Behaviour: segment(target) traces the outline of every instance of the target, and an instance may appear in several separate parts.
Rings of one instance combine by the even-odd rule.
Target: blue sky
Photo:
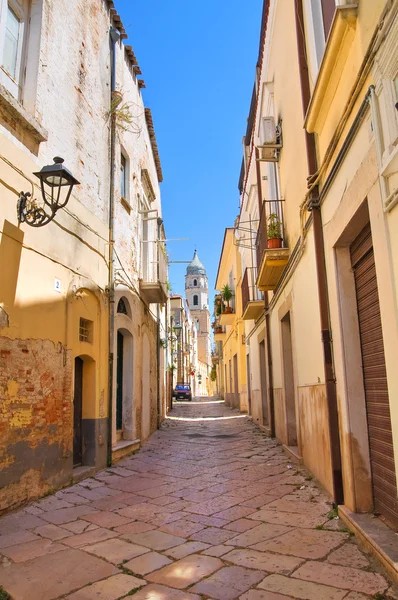
[[[152,109],[164,178],[161,188],[163,212],[167,238],[189,238],[189,241],[171,242],[167,244],[170,260],[191,260],[195,246],[208,274],[211,303],[225,227],[232,226],[239,211],[239,193],[237,188],[242,154],[241,140],[245,131],[255,73],[261,20],[262,0],[137,0],[116,0],[116,5],[129,37],[126,43],[132,45],[142,70],[147,89],[143,90],[145,104]],[[174,293],[183,293],[186,264],[171,264],[169,277]]]

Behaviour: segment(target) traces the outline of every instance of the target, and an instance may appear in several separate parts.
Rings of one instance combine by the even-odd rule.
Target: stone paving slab
[[[302,579],[328,585],[333,585],[344,589],[353,590],[371,595],[383,593],[388,587],[388,584],[384,577],[377,573],[371,573],[349,567],[338,566],[327,563],[322,563],[310,561],[298,569],[293,576]]]
[[[117,600],[146,585],[146,581],[135,577],[123,574],[118,574],[107,579],[86,587],[68,596],[67,595],[67,600]]]
[[[183,589],[188,587],[202,579],[207,577],[222,567],[223,563],[219,559],[211,557],[194,554],[177,561],[147,576],[148,580],[153,582],[162,584],[171,587],[179,589]]]
[[[38,540],[8,547],[2,550],[3,555],[11,559],[15,563],[22,563],[38,557],[66,550],[65,546],[53,542],[52,540],[39,538]]]
[[[100,543],[82,547],[81,549],[104,559],[114,564],[119,564],[148,552],[147,548],[126,542],[125,540],[117,539],[111,539]]]
[[[330,500],[303,468],[292,464],[276,441],[266,437],[248,418],[226,407],[222,402],[207,399],[197,402],[176,404],[171,414],[179,420],[167,419],[137,454],[124,459],[116,466],[0,518],[0,584],[17,600],[115,600],[132,595],[138,600],[352,600],[371,600],[373,594],[385,594],[388,600],[398,600],[398,594],[374,563],[345,531],[341,521],[332,517]]]
[[[131,560],[123,565],[124,568],[129,570],[136,574],[143,576],[147,575],[147,574],[160,569],[165,566],[172,563],[172,560],[161,554],[156,552],[149,552]]]
[[[235,600],[242,593],[263,579],[264,573],[260,571],[246,569],[238,566],[236,567],[227,567],[220,569],[217,573],[195,585],[192,589],[193,592],[210,595],[216,600]]]
[[[346,594],[346,590],[336,588],[324,585],[320,585],[312,582],[295,580],[278,574],[273,574],[263,580],[258,587],[268,591],[280,594],[285,594],[296,599],[305,600],[342,600]]]
[[[15,563],[2,568],[0,566],[0,583],[9,593],[14,600],[53,600],[72,591],[117,573],[117,569],[113,565],[79,550],[67,549],[65,551],[52,554],[51,558],[44,556],[19,564]]]
[[[153,584],[145,587],[134,595],[134,600],[201,600],[200,596],[196,594],[192,594],[188,592],[180,591],[160,585]]]

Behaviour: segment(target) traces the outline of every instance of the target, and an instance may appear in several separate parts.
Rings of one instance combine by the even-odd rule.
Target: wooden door
[[[250,415],[252,414],[251,401],[251,381],[250,360],[250,356],[251,355],[247,354],[246,359],[247,380],[248,401],[248,414]]]
[[[123,372],[124,350],[124,336],[119,330],[117,333],[117,379],[116,402],[116,430],[123,430]]]
[[[238,369],[238,361],[236,353],[233,358],[234,372],[234,407],[240,409],[239,390]]]
[[[265,341],[263,340],[259,345],[260,367],[261,395],[262,402],[263,424],[268,426],[268,398],[267,389],[266,366],[266,362]]]
[[[350,247],[351,261],[354,272],[359,325],[368,427],[373,494],[375,511],[378,512],[394,525],[398,526],[398,509],[397,492],[389,400],[380,309],[375,264],[370,227],[369,223],[362,231]]]
[[[297,446],[298,442],[296,413],[295,402],[295,387],[293,361],[293,353],[291,327],[290,311],[289,311],[281,321],[282,343],[283,359],[284,389],[287,427],[287,446]]]
[[[74,423],[73,446],[73,466],[80,466],[82,462],[82,417],[83,389],[83,360],[78,356],[75,360],[74,396]]]

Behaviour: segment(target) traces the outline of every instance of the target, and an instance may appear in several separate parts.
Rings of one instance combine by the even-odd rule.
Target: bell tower
[[[197,327],[198,349],[198,358],[200,362],[210,366],[210,355],[211,351],[210,344],[210,315],[208,305],[208,280],[205,268],[199,259],[196,249],[195,250],[193,260],[188,265],[185,278],[185,294],[192,318]]]

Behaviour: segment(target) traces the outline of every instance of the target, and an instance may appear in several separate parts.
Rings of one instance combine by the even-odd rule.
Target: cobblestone
[[[339,520],[327,520],[332,507],[329,499],[313,480],[307,480],[304,468],[293,466],[276,441],[266,437],[249,419],[214,399],[176,404],[169,417],[138,453],[121,461],[117,466],[0,519],[0,585],[16,600],[54,600],[66,597],[70,600],[114,600],[131,595],[140,600],[365,600],[375,594],[386,594],[388,598],[398,597],[391,585],[373,562],[341,528]]]

